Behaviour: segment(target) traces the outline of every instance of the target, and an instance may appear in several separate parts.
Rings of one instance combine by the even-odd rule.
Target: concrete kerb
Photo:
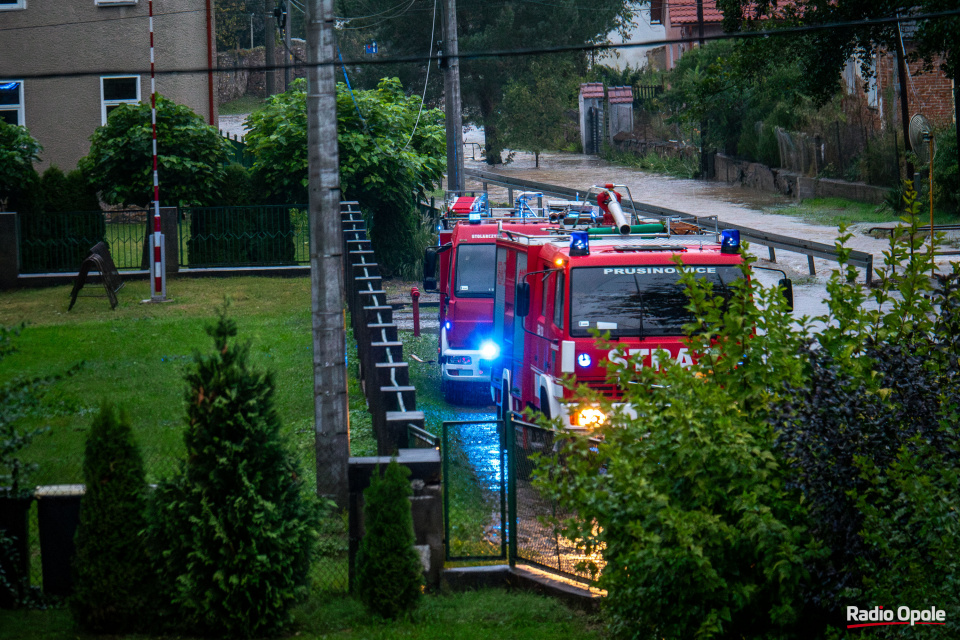
[[[590,612],[598,611],[606,592],[577,581],[531,566],[519,565],[511,569],[508,565],[489,565],[484,566],[453,568],[445,569],[442,574],[442,586],[444,590],[457,592],[491,588],[520,589],[556,598],[573,608]]]

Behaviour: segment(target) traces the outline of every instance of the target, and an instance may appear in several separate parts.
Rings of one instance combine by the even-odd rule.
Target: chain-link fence
[[[559,533],[556,523],[576,517],[575,513],[563,509],[553,501],[543,496],[532,480],[539,455],[551,455],[558,444],[558,434],[551,430],[515,418],[509,423],[513,428],[516,477],[515,487],[510,487],[515,497],[517,534],[516,541],[517,559],[553,570],[578,579],[588,581],[596,578],[589,569],[591,563],[601,570],[605,562],[599,554],[587,556],[579,545]]]
[[[521,420],[513,413],[506,421],[487,420],[444,422],[442,439],[445,524],[448,561],[510,560],[533,564],[585,582],[596,578],[588,568],[591,563],[601,570],[604,563],[599,554],[587,556],[577,544],[559,533],[556,523],[577,515],[562,510],[533,484],[537,454],[549,454],[554,451],[556,432]],[[508,469],[515,469],[513,479]]]
[[[444,491],[444,517],[447,543],[446,552],[447,560],[506,560],[506,477],[504,473],[505,451],[502,435],[502,423],[497,421],[478,420],[444,422],[441,443]]]

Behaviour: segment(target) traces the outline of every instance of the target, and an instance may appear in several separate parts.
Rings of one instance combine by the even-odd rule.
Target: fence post
[[[517,555],[517,517],[516,456],[515,437],[512,411],[508,410],[504,412],[504,420],[503,427],[506,440],[507,460],[506,470],[508,483],[508,516],[509,520],[508,529],[509,540],[508,547],[508,560],[510,568],[515,568]]]
[[[16,287],[19,274],[20,263],[19,250],[19,236],[17,226],[18,213],[14,212],[0,212],[0,289],[11,289]]]

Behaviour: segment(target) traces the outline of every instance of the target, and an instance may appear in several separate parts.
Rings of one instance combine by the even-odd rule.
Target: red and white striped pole
[[[153,241],[152,289],[151,302],[160,302],[166,300],[166,287],[165,268],[163,252],[164,246],[160,215],[158,169],[157,140],[156,93],[155,78],[154,32],[153,17],[153,0],[148,0],[150,39],[151,100],[152,145],[153,167],[154,213],[154,232],[152,237]]]

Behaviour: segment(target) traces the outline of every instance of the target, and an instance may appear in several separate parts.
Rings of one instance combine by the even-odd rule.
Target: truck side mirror
[[[787,303],[788,309],[792,312],[794,309],[794,296],[792,282],[789,278],[784,278],[779,280],[778,285],[782,290]]]
[[[432,246],[426,248],[424,256],[423,267],[424,274],[423,277],[423,287],[425,291],[437,291],[436,267],[437,261],[438,247]]]
[[[528,315],[530,306],[530,287],[529,283],[525,281],[517,282],[515,294],[515,305],[514,312],[516,317],[525,317]]]

